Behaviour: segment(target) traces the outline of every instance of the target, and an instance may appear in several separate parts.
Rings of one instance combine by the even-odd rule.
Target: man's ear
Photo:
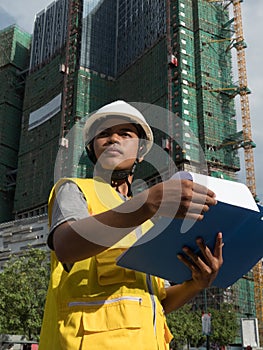
[[[138,154],[137,156],[138,162],[140,162],[144,159],[145,149],[146,146],[145,141],[144,139],[140,139],[139,144],[138,150]]]
[[[139,164],[141,162],[142,162],[144,158],[143,154],[144,154],[145,145],[143,144],[142,143],[139,147],[137,159]]]
[[[87,154],[89,158],[92,162],[93,163],[95,164],[97,160],[95,154],[93,146],[93,141],[91,142],[85,147]]]

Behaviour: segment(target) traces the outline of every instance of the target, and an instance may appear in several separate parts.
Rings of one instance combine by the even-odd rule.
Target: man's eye
[[[107,135],[109,134],[105,131],[100,132],[97,136],[98,138],[103,137],[109,136]]]
[[[121,136],[126,137],[131,137],[131,134],[128,132],[123,132],[122,131]]]

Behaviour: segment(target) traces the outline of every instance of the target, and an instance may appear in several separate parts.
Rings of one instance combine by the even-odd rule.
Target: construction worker
[[[211,284],[215,278],[222,264],[222,234],[218,232],[213,253],[199,238],[197,243],[204,257],[204,261],[187,247],[183,248],[185,255],[178,256],[192,272],[192,279],[179,285],[171,286],[160,278],[116,266],[116,258],[135,241],[138,236],[145,233],[152,225],[150,220],[154,215],[201,220],[211,205],[216,205],[215,194],[206,188],[196,184],[189,180],[169,180],[154,186],[133,197],[131,191],[134,169],[151,147],[153,143],[152,130],[138,110],[123,101],[117,101],[103,107],[87,119],[84,129],[85,145],[90,158],[95,164],[94,179],[61,179],[52,190],[49,203],[50,232],[47,245],[52,249],[51,276],[39,346],[39,350],[70,350],[85,349],[92,350],[121,349],[164,350],[169,348],[169,343],[172,337],[166,324],[165,314],[177,309]]]

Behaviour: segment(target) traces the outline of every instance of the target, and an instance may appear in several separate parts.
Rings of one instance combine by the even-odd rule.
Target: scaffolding
[[[245,52],[246,44],[244,40],[243,31],[242,21],[241,6],[241,0],[232,0],[233,5],[234,17],[235,37],[236,35],[234,46],[237,52],[237,62],[238,70],[239,86],[240,102],[241,106],[242,128],[245,145],[244,148],[245,161],[246,175],[246,181],[247,185],[251,192],[254,197],[256,197],[256,189],[255,178],[254,161],[251,126],[250,114],[249,101],[249,93],[247,80]]]
[[[73,125],[76,121],[74,117],[75,113],[74,108],[74,103],[75,91],[74,91],[76,76],[77,78],[77,71],[79,67],[80,43],[80,27],[81,19],[80,21],[81,13],[81,2],[78,0],[70,0],[69,3],[67,33],[65,56],[65,63],[63,66],[64,79],[63,88],[62,110],[61,114],[62,118],[61,123],[61,132],[60,139],[62,140]]]
[[[240,169],[238,153],[232,150],[220,149],[218,147],[226,136],[236,132],[236,124],[234,102],[227,94],[217,94],[214,90],[232,85],[232,74],[231,53],[228,49],[230,36],[232,35],[231,28],[225,24],[229,21],[229,12],[221,6],[208,5],[205,0],[193,2],[186,0],[184,1],[168,1],[167,3],[170,8],[170,15],[171,19],[168,24],[171,27],[167,31],[169,39],[168,48],[168,55],[175,58],[168,68],[168,92],[170,87],[171,95],[168,99],[168,104],[174,113],[183,120],[181,130],[177,130],[175,136],[179,142],[174,148],[174,157],[177,164],[183,168],[205,173],[215,171],[225,172],[230,179],[236,180],[235,172]],[[185,131],[190,129],[193,133]]]
[[[1,209],[0,216],[0,223],[12,218],[13,202],[16,180],[18,152],[19,148],[20,131],[22,116],[22,111],[24,92],[24,79],[26,74],[29,61],[29,51],[31,36],[16,26],[10,26],[0,32],[0,78],[1,82],[0,87],[0,174],[0,205]]]
[[[255,199],[256,199],[256,184],[254,164],[254,160],[253,149],[255,145],[252,138],[250,114],[250,108],[249,104],[248,89],[245,52],[246,46],[243,33],[241,5],[241,0],[232,0],[234,17],[234,23],[236,35],[236,40],[234,46],[237,51],[237,57],[240,97],[243,136],[244,140],[244,152],[246,176],[246,183]],[[262,345],[263,339],[263,296],[262,292],[263,288],[263,278],[262,261],[260,261],[253,267],[254,279],[254,288],[256,309],[256,313],[258,320],[260,342]]]
[[[235,37],[233,42],[229,46],[229,48],[235,48],[237,53],[238,83],[235,87],[230,88],[230,96],[235,97],[238,93],[240,96],[240,100],[242,123],[242,130],[240,133],[232,135],[223,142],[222,147],[231,147],[232,150],[242,147],[244,150],[246,182],[247,185],[255,199],[257,201],[256,190],[256,185],[253,149],[256,145],[253,141],[251,129],[249,98],[250,91],[248,87],[246,67],[246,63],[245,50],[247,46],[244,39],[242,17],[241,4],[242,0],[231,0],[226,3],[225,1],[223,6],[233,5],[233,20],[230,22],[234,24]],[[263,343],[263,296],[262,292],[263,288],[263,278],[262,261],[260,261],[253,267],[254,298],[254,302],[256,306],[256,315],[258,319],[259,334],[260,342]],[[213,0],[207,0],[210,2],[216,2]],[[223,2],[221,1],[215,1],[218,2]]]
[[[46,11],[42,11],[36,18],[31,59],[31,70],[26,82],[22,128],[15,200],[15,210],[18,218],[44,213],[49,193],[54,181],[54,167],[59,146],[64,148],[70,169],[66,169],[66,176],[85,177],[92,169],[83,152],[81,133],[84,119],[101,106],[116,99],[149,103],[170,109],[171,119],[161,121],[167,128],[167,134],[174,137],[169,139],[168,149],[178,168],[204,173],[208,171],[210,175],[234,180],[240,167],[236,144],[230,143],[235,139],[246,148],[248,137],[244,134],[237,136],[234,97],[240,94],[246,99],[249,92],[246,86],[233,85],[230,45],[241,51],[244,43],[238,39],[233,46],[233,22],[229,18],[228,8],[223,4],[206,0],[156,0],[152,1],[126,0],[113,1],[59,0],[52,3]],[[215,296],[220,302],[233,301],[240,313],[254,313],[251,287],[254,282],[250,279],[242,280],[227,291],[213,290],[209,292],[211,304]],[[146,166],[140,174],[152,183],[161,179]],[[73,126],[77,127],[71,145],[75,152],[68,151],[67,135]],[[163,147],[163,136],[156,129],[155,134],[156,143]],[[242,309],[240,304],[244,304],[248,294],[250,307]],[[58,19],[58,31],[53,29]],[[10,184],[14,174],[9,173]],[[181,118],[181,123],[176,123],[176,118]],[[159,161],[167,165],[165,158]]]
[[[59,135],[61,128],[61,106],[60,102],[63,83],[63,75],[60,70],[60,65],[62,61],[62,57],[58,55],[50,62],[41,68],[31,73],[26,80],[23,110],[23,121],[21,127],[21,133],[19,151],[17,181],[15,195],[14,207],[15,217],[20,218],[41,214],[43,209],[47,204],[48,196],[54,182],[54,166],[57,154],[59,141]],[[31,122],[32,116],[36,116],[34,126]]]
[[[179,168],[189,167],[190,163],[196,166],[191,170],[204,172],[198,165],[206,160],[212,169],[216,168],[234,179],[234,173],[240,168],[237,153],[224,148],[219,148],[226,136],[235,133],[236,124],[233,100],[221,92],[219,99],[217,93],[210,90],[231,85],[231,54],[226,49],[229,43],[223,38],[229,38],[230,29],[225,25],[229,19],[227,11],[217,6],[207,6],[206,0],[198,1],[195,8],[190,0],[164,2],[156,0],[151,3],[124,0],[117,2],[91,1],[72,1],[68,3],[68,15],[65,56],[59,54],[48,63],[41,62],[43,76],[48,73],[47,65],[52,71],[56,61],[60,66],[61,77],[52,82],[49,88],[47,84],[37,87],[36,99],[25,99],[25,116],[40,107],[37,102],[41,101],[43,105],[62,90],[62,108],[61,112],[59,144],[66,145],[65,138],[69,130],[84,117],[104,104],[117,98],[156,104],[165,108],[168,106],[174,116],[182,119],[181,127],[176,126],[172,117],[167,128],[169,133],[173,133],[178,142],[171,142],[169,149],[172,156]],[[51,28],[59,1],[56,1],[53,10],[48,7],[48,13],[37,16],[34,42],[37,48],[47,35],[47,31],[43,32],[40,25],[41,21],[47,22]],[[102,21],[108,11],[117,15],[108,16],[105,24],[108,32],[103,35],[105,43],[100,40],[100,30]],[[102,60],[101,55],[107,47],[107,59],[115,63],[115,68],[105,72],[106,61]],[[91,54],[95,57],[96,66],[90,60]],[[106,39],[112,37],[113,32],[118,33],[111,41]],[[72,159],[77,159],[77,155],[70,155]],[[132,45],[127,46],[128,37]],[[39,80],[36,69],[34,74]],[[63,87],[59,84],[63,78]],[[22,140],[22,149],[26,146]],[[148,17],[143,16],[146,10]],[[157,12],[161,16],[153,16]],[[34,107],[32,101],[37,101]],[[218,75],[218,62],[220,67]],[[45,95],[40,92],[42,88]],[[73,173],[76,174],[74,165]],[[208,59],[211,65],[207,65]],[[52,124],[57,122],[50,120]]]

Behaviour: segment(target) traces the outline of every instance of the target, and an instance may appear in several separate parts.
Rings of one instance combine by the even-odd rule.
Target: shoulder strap
[[[70,181],[75,183],[79,187],[87,201],[88,205],[88,211],[92,214],[97,214],[102,212],[113,208],[123,203],[123,201],[116,191],[108,184],[99,178],[90,179],[76,178],[62,178],[56,183],[52,189],[49,197],[48,206],[48,211],[49,219],[50,221],[53,204],[55,197],[56,192],[60,187],[64,183]]]

